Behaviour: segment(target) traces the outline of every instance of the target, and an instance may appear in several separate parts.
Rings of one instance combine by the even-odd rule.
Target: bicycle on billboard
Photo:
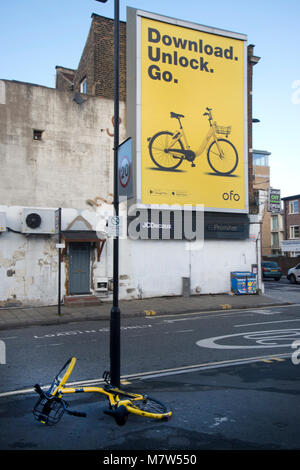
[[[203,154],[208,145],[207,154],[208,162],[212,170],[219,175],[231,175],[237,167],[238,163],[238,153],[234,145],[227,139],[231,131],[231,126],[220,126],[213,120],[212,109],[207,107],[203,116],[207,116],[210,128],[196,151],[191,150],[181,121],[185,116],[171,111],[170,118],[178,120],[179,129],[173,133],[169,131],[160,131],[148,139],[148,144],[150,156],[155,165],[160,168],[166,170],[174,170],[180,166],[184,160],[190,162],[192,167],[195,167],[194,159]],[[219,138],[223,134],[226,138]]]

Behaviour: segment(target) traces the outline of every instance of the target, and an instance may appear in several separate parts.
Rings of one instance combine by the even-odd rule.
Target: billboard
[[[221,30],[128,8],[127,13],[127,124],[129,134],[134,140],[136,201],[146,208],[155,205],[204,205],[206,211],[248,213],[247,84],[247,48],[245,35]]]

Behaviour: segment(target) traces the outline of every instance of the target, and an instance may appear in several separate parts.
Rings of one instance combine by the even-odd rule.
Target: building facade
[[[282,254],[281,249],[282,242],[284,239],[285,235],[284,216],[284,212],[282,211],[278,213],[271,214],[271,252],[272,256],[279,256]]]
[[[281,244],[282,250],[285,253],[290,257],[295,257],[300,255],[300,195],[296,195],[282,198],[283,202],[284,215],[285,233],[285,240],[283,240]]]
[[[93,14],[91,27],[77,71],[57,65],[56,89],[6,80],[0,81],[0,156],[3,180],[0,190],[0,306],[15,305],[48,305],[57,303],[59,263],[62,269],[61,292],[66,303],[81,297],[110,300],[112,284],[112,239],[107,236],[107,220],[112,214],[113,170],[113,21]],[[254,196],[252,158],[249,158],[249,201],[250,213],[233,218],[230,214],[204,214],[203,219],[203,237],[198,245],[184,238],[149,237],[136,228],[142,224],[137,215],[124,224],[125,231],[120,240],[120,299],[183,295],[183,279],[189,278],[190,294],[215,294],[231,291],[231,271],[250,271],[253,264],[260,266],[260,205]],[[126,112],[126,24],[121,22],[120,73],[120,141],[127,139]],[[252,69],[259,59],[253,55],[253,46],[248,46],[248,149],[252,149]],[[62,208],[62,240],[64,248],[58,261],[57,211]],[[128,216],[125,202],[120,208],[122,215]]]
[[[271,223],[271,214],[268,210],[268,192],[270,188],[270,169],[269,158],[271,154],[270,152],[261,150],[253,150],[252,154],[253,174],[253,186],[255,190],[259,191],[264,192],[264,196],[262,205],[261,209],[263,214],[262,221],[261,235],[262,251],[262,256],[270,256],[272,253],[272,246]]]

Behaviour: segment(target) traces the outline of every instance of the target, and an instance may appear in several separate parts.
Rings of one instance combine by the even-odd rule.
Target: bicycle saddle
[[[185,116],[183,115],[172,112],[171,111],[170,116],[171,118],[175,118],[179,119],[180,118],[184,118]]]

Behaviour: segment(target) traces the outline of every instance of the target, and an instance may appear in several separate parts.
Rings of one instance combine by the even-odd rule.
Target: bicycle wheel
[[[153,136],[149,144],[149,150],[150,156],[152,160],[159,168],[170,169],[170,170],[175,169],[182,163],[183,159],[183,155],[175,151],[172,154],[172,150],[184,150],[184,147],[180,139],[174,143],[172,142],[173,138],[173,133],[166,131],[161,131]]]
[[[134,414],[149,418],[156,419],[166,420],[170,418],[173,413],[160,401],[148,396],[145,396],[140,398],[131,400],[130,404],[125,404],[128,411]]]
[[[238,155],[237,151],[232,143],[225,139],[218,139],[218,146],[215,141],[209,146],[207,154],[208,162],[211,168],[218,174],[228,175],[232,173],[236,168],[238,164]]]
[[[68,379],[71,373],[72,372],[76,362],[76,358],[74,357],[68,360],[55,377],[47,392],[49,395],[54,396],[58,393],[60,389],[64,386]]]

